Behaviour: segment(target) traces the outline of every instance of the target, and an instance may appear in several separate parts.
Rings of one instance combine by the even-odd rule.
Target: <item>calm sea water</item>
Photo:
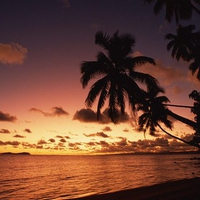
[[[18,200],[37,199],[46,199],[59,200],[68,199],[100,193],[105,193],[155,184],[158,183],[185,178],[200,177],[200,159],[192,159],[190,158],[199,157],[198,155],[122,155],[100,156],[44,156],[2,155],[0,158],[0,199]]]

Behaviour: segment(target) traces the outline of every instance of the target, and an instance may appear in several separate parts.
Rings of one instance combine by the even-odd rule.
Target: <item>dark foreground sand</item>
[[[106,194],[94,195],[80,198],[76,198],[76,200],[200,200],[200,177],[198,178],[187,179],[164,183],[146,187],[132,189],[115,192]]]

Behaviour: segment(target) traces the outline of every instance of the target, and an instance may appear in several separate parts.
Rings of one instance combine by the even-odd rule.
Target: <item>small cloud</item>
[[[105,148],[109,147],[109,143],[105,141],[99,141],[101,142],[97,142],[97,144],[102,146],[103,148],[107,147]]]
[[[53,107],[52,110],[53,111],[52,115],[55,116],[69,115],[69,113],[65,111],[62,107]]]
[[[47,117],[61,116],[65,115],[66,116],[70,114],[61,107],[52,107],[52,112],[51,113],[45,112],[40,109],[35,108],[31,108],[30,111],[37,112],[41,113],[42,114]]]
[[[2,129],[1,128],[0,133],[5,134],[10,134],[11,132],[7,129]]]
[[[40,145],[46,144],[48,143],[44,140],[42,139],[40,140],[39,140],[37,144]]]
[[[63,138],[59,140],[61,141],[59,142],[65,143],[67,141]]]
[[[36,148],[36,145],[35,144],[31,144],[27,142],[22,142],[22,146],[25,148]]]
[[[36,149],[43,149],[43,146],[42,145],[38,145],[37,144]]]
[[[110,137],[106,134],[102,132],[97,132],[96,135],[97,136],[105,138],[106,138]]]
[[[23,130],[25,131],[24,132],[28,133],[32,133],[33,132],[29,129],[27,128]]]
[[[129,132],[129,130],[125,128],[123,131],[124,132]]]
[[[56,138],[63,138],[63,136],[57,135]]]
[[[79,145],[83,145],[81,144],[83,143],[77,142],[73,143],[68,143],[69,149],[72,150],[80,150],[80,149]]]
[[[126,138],[123,138],[118,142],[115,143],[119,146],[127,146],[128,144],[128,142]]]
[[[42,114],[47,117],[50,115],[46,113],[39,109],[35,108],[31,108],[30,111],[33,112],[31,111],[36,112],[38,112]]]
[[[52,143],[56,142],[55,141],[55,139],[51,138],[48,140]]]
[[[78,120],[82,122],[97,122],[97,116],[95,112],[93,110],[89,109],[82,109],[78,111],[76,111],[76,113],[74,115],[73,120]]]
[[[18,134],[17,134],[12,137],[19,138],[24,138],[26,137]]]
[[[0,121],[14,122],[18,119],[14,116],[9,115],[11,114],[5,113],[4,113],[0,111]]]
[[[63,147],[64,149],[65,145],[63,142],[59,142],[61,143],[58,143],[58,147]]]
[[[102,130],[106,132],[111,131],[113,130],[109,127],[107,126],[102,129]]]
[[[5,44],[0,43],[0,62],[4,64],[23,64],[24,60],[26,57],[28,51],[27,48],[25,48],[18,44],[17,43]]]
[[[96,132],[98,133],[88,134],[83,134],[87,137],[94,137],[98,136],[99,137],[107,138],[110,137],[106,134],[102,132]]]

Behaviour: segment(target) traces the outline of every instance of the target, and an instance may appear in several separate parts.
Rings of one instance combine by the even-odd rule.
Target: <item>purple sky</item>
[[[153,5],[145,4],[140,0],[68,0],[1,0],[0,5],[0,83],[1,87],[0,94],[0,111],[5,119],[0,121],[0,152],[9,151],[30,151],[34,153],[59,153],[96,152],[112,152],[113,144],[119,144],[119,149],[114,151],[120,151],[120,144],[123,152],[126,145],[122,148],[122,143],[126,141],[129,147],[139,139],[144,140],[143,133],[134,132],[130,123],[101,125],[95,122],[87,123],[77,113],[86,107],[84,103],[89,87],[83,90],[80,81],[80,62],[94,60],[97,53],[102,49],[94,44],[95,33],[100,30],[105,31],[111,35],[117,30],[121,33],[129,33],[136,37],[135,55],[143,55],[155,58],[158,66],[142,66],[137,70],[149,73],[159,80],[161,85],[165,88],[166,94],[173,104],[183,104],[192,105],[192,101],[188,97],[189,93],[194,89],[198,90],[200,85],[196,78],[191,76],[186,63],[178,63],[170,57],[170,53],[166,49],[167,42],[163,39],[168,32],[175,33],[176,27],[175,23],[168,24],[164,19],[164,12],[155,17],[153,10]],[[190,132],[178,123],[173,132],[184,136]],[[176,110],[180,113],[193,120],[193,115],[188,111]],[[192,21],[183,24],[191,24],[199,21],[199,16],[193,15]],[[149,137],[150,140],[155,148],[159,139]],[[108,138],[99,133],[106,133],[110,127]],[[57,136],[62,136],[66,141],[59,141]],[[136,151],[135,147],[132,151]]]

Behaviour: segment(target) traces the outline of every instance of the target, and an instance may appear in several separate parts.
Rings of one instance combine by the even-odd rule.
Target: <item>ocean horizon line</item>
[[[183,154],[200,154],[200,151],[180,151],[174,152],[168,151],[165,151],[161,152],[136,152],[118,153],[105,153],[97,154],[99,153],[77,154],[41,154],[26,152],[1,152],[0,155],[23,155],[40,156],[111,156],[118,155],[122,156],[131,155],[162,155]]]

